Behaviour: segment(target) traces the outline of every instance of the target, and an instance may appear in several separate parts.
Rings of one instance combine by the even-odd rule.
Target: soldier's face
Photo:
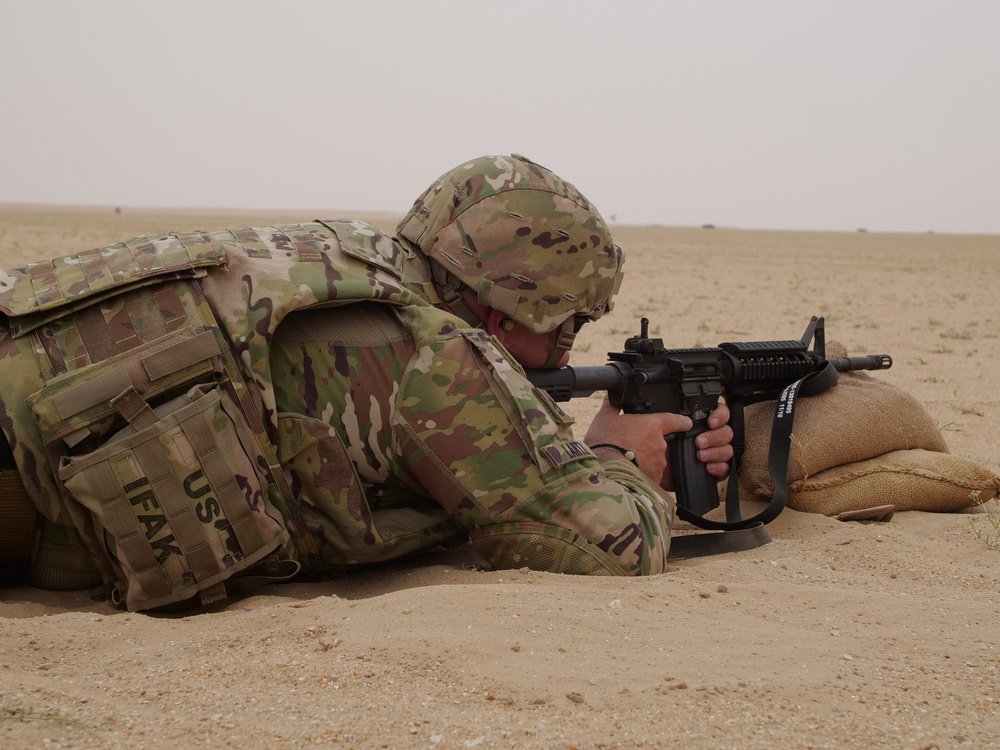
[[[520,326],[516,326],[512,331],[507,332],[502,329],[491,331],[518,362],[525,368],[540,368],[544,367],[555,348],[560,333],[559,329],[546,333],[534,333]],[[570,353],[566,351],[556,366],[560,367],[568,365]]]
[[[486,307],[479,303],[473,292],[463,287],[462,294],[465,301],[483,323],[485,330],[500,341],[517,362],[525,368],[544,368],[555,348],[561,332],[560,327],[548,333],[535,333],[507,318],[506,314]],[[570,357],[569,352],[565,352],[556,366],[560,367],[568,365]]]

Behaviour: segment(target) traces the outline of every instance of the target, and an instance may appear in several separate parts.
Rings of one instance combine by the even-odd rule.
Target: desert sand
[[[644,579],[593,579],[524,571],[484,571],[464,548],[323,583],[276,586],[198,614],[167,617],[120,612],[82,592],[60,593],[24,588],[0,590],[0,746],[6,748],[315,747],[396,748],[1000,748],[1000,552],[974,533],[991,515],[980,513],[898,512],[888,523],[853,523],[787,510],[770,527],[773,543],[748,552],[674,562],[666,574]],[[799,338],[812,314],[826,316],[827,334],[855,353],[891,353],[895,367],[877,375],[915,395],[929,410],[953,451],[1000,472],[1000,311],[1000,237],[917,234],[764,232],[721,228],[617,227],[615,236],[628,252],[625,282],[615,313],[583,330],[573,364],[601,364],[648,315],[652,331],[671,347],[710,346],[727,341]],[[10,265],[85,249],[140,233],[290,221],[313,216],[57,209],[8,205],[0,209],[0,263]],[[581,436],[599,401],[594,397],[571,404]]]

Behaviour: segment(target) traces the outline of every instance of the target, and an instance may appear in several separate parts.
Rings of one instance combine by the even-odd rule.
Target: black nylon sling
[[[733,402],[729,404],[731,415],[730,424],[734,432],[734,456],[730,464],[731,471],[726,497],[726,521],[716,521],[697,516],[681,506],[677,508],[679,517],[698,527],[715,531],[715,533],[680,536],[672,538],[670,556],[678,558],[696,557],[749,549],[769,543],[772,539],[764,526],[779,516],[787,503],[788,485],[787,478],[796,398],[819,394],[836,385],[840,376],[830,361],[823,368],[804,377],[784,389],[777,400],[769,444],[768,467],[774,488],[774,493],[767,507],[751,518],[743,519],[741,514],[738,475],[745,443],[744,407],[752,402]]]

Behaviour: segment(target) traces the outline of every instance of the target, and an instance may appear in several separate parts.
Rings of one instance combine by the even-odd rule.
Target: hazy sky
[[[189,207],[298,208],[328,213],[370,209],[402,213],[434,178],[464,160],[486,153],[522,152],[576,184],[605,214],[622,222],[802,229],[1000,233],[1000,0],[722,0],[437,2],[250,0],[214,1],[0,0],[0,202]]]

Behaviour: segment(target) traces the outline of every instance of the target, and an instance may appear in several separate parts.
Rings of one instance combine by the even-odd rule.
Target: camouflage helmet
[[[397,234],[415,244],[430,260],[440,287],[443,280],[454,289],[464,284],[477,292],[479,302],[505,314],[525,328],[541,334],[561,327],[569,334],[585,320],[595,320],[613,308],[612,299],[620,286],[623,255],[600,214],[574,186],[522,155],[486,156],[465,163],[439,177],[417,200],[397,228]]]

